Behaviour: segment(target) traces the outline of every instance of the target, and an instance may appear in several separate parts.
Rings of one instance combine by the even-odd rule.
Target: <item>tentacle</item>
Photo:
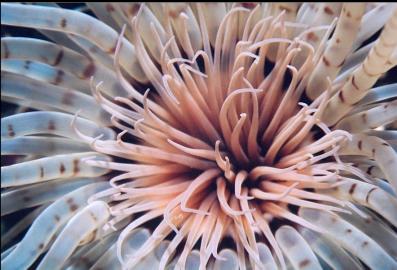
[[[1,236],[1,246],[2,250],[6,246],[13,240],[21,233],[25,231],[35,220],[49,205],[49,203],[40,206],[35,209],[25,216],[15,224]],[[2,260],[10,254],[13,249],[15,249],[18,244],[19,243],[17,243],[10,248],[3,252],[2,251],[2,255],[1,260]],[[2,203],[3,205],[3,200]]]
[[[278,269],[277,265],[271,252],[269,248],[266,244],[262,243],[258,243],[258,247],[260,259],[263,264],[265,268],[265,269],[274,270]]]
[[[283,270],[287,269],[285,260],[282,252],[279,245],[276,240],[265,217],[259,214],[256,210],[253,214],[259,228],[269,242],[274,251],[277,258],[279,262],[279,264]]]
[[[373,88],[367,92],[369,93],[357,104],[360,105],[365,105],[379,102],[389,100],[387,99],[392,99],[397,97],[397,93],[396,91],[397,87],[397,83],[393,83]]]
[[[353,133],[361,133],[371,129],[374,129],[385,125],[397,120],[397,100],[385,103],[384,103],[377,106],[368,110],[350,115],[341,120],[335,127],[337,129],[341,129],[346,130]]]
[[[345,178],[343,182],[339,185],[330,190],[319,191],[322,192],[329,193],[341,199],[345,199],[357,202],[374,210],[386,219],[395,226],[397,226],[397,200],[394,196],[389,194],[382,189],[374,185],[360,181],[348,178]]]
[[[113,244],[95,263],[94,265],[90,267],[91,270],[110,269],[122,269],[122,266],[116,255],[116,244]]]
[[[48,65],[28,60],[23,61],[18,59],[7,59],[2,61],[1,70],[4,71],[16,74],[22,74],[27,77],[43,82],[59,86],[65,88],[69,88],[84,92],[85,93],[89,93],[89,88],[87,82],[75,76],[69,72],[56,67],[52,67]]]
[[[58,71],[54,80],[54,84],[60,84],[63,80],[66,85],[70,83],[65,81],[63,73],[69,73],[75,76],[78,80],[82,81],[86,84],[91,77],[94,77],[95,83],[103,82],[106,93],[112,96],[124,95],[125,93],[118,83],[117,78],[113,71],[87,57],[69,49],[50,42],[38,39],[19,37],[6,37],[1,39],[1,49],[2,47],[1,59],[4,60],[8,59],[13,60],[26,60],[24,67],[32,68],[31,65],[33,62],[42,63],[51,66]],[[44,75],[40,73],[40,78]]]
[[[81,141],[80,137],[76,134],[70,124],[74,118],[72,115],[56,112],[40,111],[42,112],[28,112],[14,115],[7,117],[1,119],[1,139],[8,139],[25,135],[46,134],[51,134],[65,137],[80,141]],[[103,139],[115,139],[115,133],[109,128],[102,127],[94,122],[76,116],[75,126],[85,134],[91,137],[96,137],[101,134],[103,134]]]
[[[89,157],[105,160],[109,160],[109,157],[93,152],[87,152],[87,153],[64,155],[60,155],[38,159],[8,166],[1,167],[1,183],[2,187],[18,186],[28,184],[46,181],[54,179],[74,177],[92,177],[101,176],[109,171],[105,169],[93,168],[85,164],[82,159]]]
[[[386,23],[388,19],[392,16],[395,7],[396,7],[395,3],[382,3],[366,13],[363,17],[361,21],[361,25],[365,25],[367,27],[361,27],[353,46],[353,50],[359,47],[363,42],[369,38],[375,33],[381,29]]]
[[[239,269],[237,254],[233,251],[229,249],[223,249],[219,254],[219,255],[226,260],[223,260],[215,259],[214,270],[235,270]]]
[[[96,243],[90,248],[81,252],[77,252],[71,257],[70,264],[66,263],[65,265],[68,270],[82,270],[93,266],[105,253],[115,242],[117,238],[117,233],[112,233],[111,235],[107,236],[103,239]]]
[[[38,269],[61,269],[63,264],[66,260],[73,252],[75,248],[79,245],[79,242],[90,236],[97,229],[106,222],[110,215],[107,204],[98,201],[90,204],[79,212],[68,222],[63,230],[53,244],[38,266]]]
[[[87,39],[95,44],[103,50],[111,55],[114,53],[113,49],[117,39],[117,32],[102,22],[83,13],[65,9],[24,5],[8,4],[3,4],[1,15],[3,19],[2,23],[10,25],[52,30],[65,32],[77,35]],[[124,57],[121,57],[123,67],[135,79],[142,82],[146,82],[146,77],[141,68],[136,58],[135,49],[127,40],[123,40],[123,49],[121,53]]]
[[[380,36],[375,44],[362,64],[353,72],[348,81],[344,83],[341,89],[332,98],[328,104],[322,119],[327,125],[331,126],[338,122],[342,118],[352,109],[354,104],[358,102],[363,98],[378,79],[384,73],[395,64],[389,65],[387,63],[397,44],[397,8],[395,8],[393,14],[384,27]]]
[[[82,187],[62,197],[46,208],[34,222],[24,237],[15,249],[1,263],[2,267],[10,269],[21,269],[28,268],[40,255],[48,246],[53,236],[70,217],[74,215],[76,211],[82,208],[86,203],[89,196],[109,186],[108,184],[103,182],[99,182]]]
[[[289,226],[284,225],[280,228],[276,232],[275,236],[281,248],[295,269],[322,269],[317,259],[308,243],[304,239],[295,229]]]
[[[76,189],[99,180],[100,181],[101,179],[94,178],[94,179],[78,179],[74,179],[58,180],[42,183],[25,186],[7,191],[1,193],[1,216],[11,213],[15,212],[19,210],[41,205],[54,201],[60,197]]]
[[[110,124],[108,115],[104,112],[102,108],[98,107],[94,99],[86,94],[73,90],[63,88],[47,84],[27,78],[18,75],[2,73],[2,81],[1,86],[2,92],[2,96],[10,97],[24,100],[28,100],[34,103],[42,104],[54,108],[70,113],[74,113],[81,108],[85,108],[81,111],[81,115],[86,118],[106,126]]]
[[[377,243],[367,235],[338,216],[327,213],[326,212],[312,209],[305,209],[301,208],[299,214],[305,219],[312,223],[322,227],[327,231],[327,236],[335,240],[339,244],[361,260],[371,268],[376,268],[380,267],[383,269],[392,269],[397,267],[397,262]]]
[[[86,152],[90,151],[89,146],[80,142],[73,141],[68,139],[48,137],[30,136],[25,137],[21,137],[13,139],[5,140],[2,142],[1,153],[3,155],[27,155],[48,156],[62,154],[69,154],[73,153]]]
[[[105,4],[106,3],[95,3],[91,2],[93,3],[87,3],[87,5],[101,21],[105,22],[106,24],[110,26],[117,31],[119,30],[119,27],[110,14],[112,3],[110,6]]]
[[[195,215],[193,221],[192,226],[190,227],[188,235],[186,237],[186,242],[184,245],[183,250],[180,254],[176,264],[177,269],[185,269],[188,259],[188,255],[194,253],[193,248],[196,243],[199,239],[202,230],[199,228],[204,225],[204,221],[205,217],[201,215]],[[215,193],[211,193],[203,200],[200,206],[200,211],[209,211],[210,207],[215,202],[216,197]],[[200,264],[198,262],[197,266]],[[198,255],[198,259],[200,258]]]
[[[187,203],[188,201],[192,196],[194,192],[196,192],[204,187],[207,187],[209,183],[208,182],[214,179],[221,172],[217,169],[209,169],[211,170],[204,171],[202,174],[195,178],[183,194],[184,194],[181,201],[181,210],[185,212],[196,213],[202,215],[208,215],[209,213],[187,207]]]
[[[322,61],[319,62],[312,73],[308,83],[306,92],[309,97],[313,100],[321,94],[327,87],[327,83],[326,79],[328,75],[332,81],[333,81],[341,68],[347,56],[350,52],[361,24],[361,17],[364,15],[365,7],[364,3],[359,4],[355,3],[354,4],[346,3],[343,5],[341,14],[332,37],[328,44],[322,57]]]
[[[340,155],[360,155],[375,159],[376,162],[381,169],[392,186],[397,193],[397,154],[389,144],[383,140],[377,137],[360,134],[353,135],[353,140],[345,143],[345,145],[341,148]]]
[[[397,240],[397,234],[380,219],[364,208],[360,207],[367,216],[366,218],[363,218],[358,215],[351,215],[339,214],[343,219],[362,231],[372,239],[378,243],[389,254],[395,259],[397,258],[397,248],[394,244]]]
[[[305,228],[300,229],[300,233],[307,242],[318,256],[324,260],[327,264],[335,269],[341,270],[346,269],[362,269],[362,267],[358,261],[351,256],[342,248],[331,240],[317,233]]]

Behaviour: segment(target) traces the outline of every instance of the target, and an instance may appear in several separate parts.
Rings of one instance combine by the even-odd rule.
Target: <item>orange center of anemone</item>
[[[282,16],[264,21],[262,27],[268,27],[265,38],[260,38],[260,29],[252,29],[252,33],[239,38],[236,32],[230,31],[240,9],[236,8],[229,13],[221,24],[213,50],[204,36],[204,50],[193,50],[186,31],[186,40],[178,40],[187,53],[185,57],[170,57],[169,52],[176,43],[173,37],[162,47],[160,67],[154,64],[140,37],[136,20],[132,22],[134,43],[141,66],[159,95],[149,98],[149,90],[142,97],[124,78],[118,65],[118,61],[122,38],[117,43],[115,58],[116,70],[121,83],[137,103],[125,98],[116,98],[118,104],[109,101],[101,94],[99,85],[93,88],[93,94],[106,110],[112,114],[112,123],[122,131],[114,142],[86,138],[97,151],[135,161],[131,163],[86,161],[90,164],[126,172],[111,179],[112,190],[108,199],[114,218],[108,224],[114,226],[136,214],[141,215],[123,230],[118,243],[118,254],[120,261],[131,266],[144,257],[174,230],[176,235],[159,264],[165,266],[180,242],[186,240],[180,259],[182,263],[201,237],[200,262],[204,267],[212,254],[217,257],[217,248],[223,238],[229,235],[239,248],[244,248],[256,265],[262,265],[256,253],[257,248],[254,233],[261,232],[276,252],[282,265],[284,261],[269,224],[274,218],[292,221],[319,232],[323,231],[299,217],[289,206],[305,207],[329,211],[345,212],[346,202],[321,193],[344,182],[343,171],[365,178],[358,170],[338,158],[339,147],[352,136],[343,130],[330,130],[321,118],[332,91],[330,82],[325,92],[309,104],[303,103],[303,92],[310,73],[319,57],[310,44],[299,39],[289,40],[291,29],[285,26]],[[123,256],[123,243],[133,229],[161,215],[164,219],[158,224],[151,237],[131,259]],[[133,140],[121,140],[126,133],[135,136]]]

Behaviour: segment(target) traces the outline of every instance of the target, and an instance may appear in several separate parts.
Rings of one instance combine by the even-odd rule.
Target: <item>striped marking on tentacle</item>
[[[71,36],[65,33],[48,30],[38,29],[37,31],[44,35],[45,36],[50,40],[55,42],[56,43],[71,49],[77,52],[82,53],[84,54],[83,50],[76,44],[71,40]],[[61,8],[59,4],[53,3],[36,2],[30,4],[34,5],[52,7]],[[84,4],[74,9],[83,12],[87,8]]]
[[[56,135],[73,139],[73,140],[82,141],[80,137],[75,132],[71,125],[74,118],[73,115],[57,112],[42,111],[38,112],[30,112],[22,113],[3,118],[1,120],[1,139],[7,139],[19,137],[27,135],[48,134]],[[109,128],[102,127],[92,121],[79,117],[77,117],[75,121],[75,126],[87,136],[96,137],[103,134],[103,139],[113,139],[116,137],[114,132]]]
[[[300,233],[307,242],[311,247],[314,252],[330,266],[334,269],[340,270],[347,269],[361,269],[361,265],[356,259],[351,256],[342,248],[331,240],[327,238],[322,235],[312,231],[306,228],[301,228]]]
[[[26,136],[13,139],[4,140],[2,143],[1,152],[2,155],[29,155],[48,156],[60,154],[77,153],[82,152],[86,152],[90,151],[90,147],[86,144],[68,139],[62,138],[47,137],[31,136]]]
[[[2,4],[1,13],[3,24],[10,25],[59,31],[77,35],[87,39],[92,42],[113,57],[115,47],[118,37],[118,33],[102,22],[83,13],[71,10],[47,7],[13,4]],[[146,82],[146,77],[137,60],[134,47],[125,39],[123,39],[123,47],[121,51],[121,64],[130,75],[137,80],[142,82]]]
[[[338,216],[318,210],[301,208],[299,212],[299,215],[308,221],[323,228],[327,231],[327,237],[331,238],[351,253],[356,256],[371,268],[390,269],[395,269],[397,266],[397,262],[376,242],[364,233],[349,223]]]
[[[276,231],[275,235],[276,239],[284,253],[287,257],[295,269],[322,269],[318,260],[314,254],[311,248],[301,235],[293,228],[289,226],[284,225]]]
[[[346,59],[338,75],[334,81],[333,80],[334,85],[334,89],[338,89],[346,80],[348,80],[349,75],[363,62],[373,46],[375,45],[376,41],[373,41],[356,51],[351,53]]]
[[[366,3],[344,3],[342,9],[342,11],[335,29],[335,31],[325,50],[324,54],[322,56],[322,61],[318,62],[311,75],[306,90],[306,95],[313,100],[318,97],[321,93],[327,89],[327,75],[333,81],[343,65],[348,54],[350,54],[351,48],[361,25],[361,18],[365,11]]]
[[[89,72],[83,77],[87,77],[88,73],[93,73],[94,73],[97,67],[103,66],[103,68],[111,70],[113,66],[112,65],[113,63],[112,58],[108,53],[103,51],[102,49],[92,42],[91,42],[84,37],[82,37],[74,35],[69,35],[69,38],[76,44],[86,52],[83,54],[87,54],[91,61],[88,71]],[[57,33],[59,32],[54,32]]]
[[[385,25],[388,20],[392,15],[394,10],[397,6],[396,3],[379,3],[376,7],[366,12],[361,21],[361,25],[365,25],[365,27],[361,27],[351,50],[356,50],[364,41],[368,39]]]
[[[5,260],[2,260],[1,264],[2,268],[18,270],[28,268],[47,248],[52,239],[57,232],[67,221],[72,216],[87,203],[87,199],[93,194],[110,186],[105,182],[99,182],[82,187],[60,198],[43,211],[33,223],[24,237],[19,243],[18,245]]]
[[[125,91],[119,85],[116,75],[112,70],[101,65],[86,56],[54,43],[38,39],[22,37],[6,37],[1,39],[1,49],[2,47],[1,59],[4,60],[8,59],[13,60],[22,60],[36,62],[46,64],[64,72],[72,74],[80,80],[87,81],[93,76],[96,84],[103,80],[104,89],[109,95],[114,96],[124,95]],[[7,55],[3,50],[7,49]]]
[[[69,72],[57,67],[53,67],[49,65],[34,61],[29,60],[15,59],[7,59],[2,61],[1,70],[9,72],[16,74],[22,74],[27,77],[40,81],[66,88],[69,88],[84,92],[85,93],[89,93],[89,87],[86,81],[83,80],[74,75]]]
[[[28,208],[40,205],[54,201],[60,197],[82,186],[92,183],[102,179],[69,179],[65,180],[57,180],[44,183],[35,184],[26,186],[8,191],[1,193],[1,216],[5,215],[15,212],[19,210]]]
[[[341,129],[346,130],[352,133],[360,133],[383,126],[397,120],[397,100],[381,104],[368,110],[356,113],[348,116],[342,119],[335,127],[337,129]]]
[[[352,73],[348,80],[344,82],[338,93],[333,96],[328,104],[322,117],[324,122],[329,126],[334,125],[355,107],[354,104],[355,104],[365,97],[369,90],[384,73],[392,67],[395,63],[391,65],[387,64],[392,55],[397,44],[397,8],[395,8],[393,14],[384,27],[379,37],[362,64],[359,65]]]
[[[60,155],[38,159],[21,163],[1,167],[1,184],[3,188],[5,187],[18,186],[35,183],[46,181],[54,179],[76,177],[93,177],[100,176],[108,172],[108,169],[96,168],[84,163],[82,160],[86,158],[91,158],[106,161],[110,161],[109,157],[93,152],[87,152],[85,153],[81,153],[65,155]]]
[[[387,180],[388,180],[396,193],[397,189],[397,154],[391,146],[385,141],[380,138],[372,136],[368,136],[363,134],[355,134],[352,140],[344,144],[341,149],[339,155],[356,155],[365,156],[369,158],[375,159],[375,161],[385,175]]]
[[[357,202],[370,208],[374,210],[388,221],[395,226],[397,226],[397,199],[382,189],[374,185],[353,179],[347,178],[342,178],[343,182],[339,185],[330,190],[324,190],[324,192],[332,194],[337,197],[341,199],[345,199],[349,200],[353,202]]]
[[[86,3],[86,4],[100,20],[104,22],[111,27],[117,31],[121,30],[119,26],[110,15],[112,8],[111,10],[112,4],[110,3],[93,2],[89,3]]]
[[[61,269],[63,264],[66,260],[73,252],[77,247],[81,241],[88,237],[107,221],[110,216],[110,212],[106,203],[100,201],[96,201],[88,205],[71,218],[48,251],[36,269]]]
[[[4,96],[33,102],[32,107],[34,107],[34,103],[42,104],[53,108],[59,110],[73,114],[80,109],[82,109],[80,114],[86,118],[106,126],[110,125],[110,116],[98,105],[93,97],[75,90],[68,89],[30,79],[19,75],[2,73],[1,89],[2,89],[1,95]]]
[[[397,241],[397,233],[392,230],[385,222],[363,207],[359,207],[368,218],[363,218],[358,215],[351,215],[339,214],[343,219],[350,223],[363,232],[379,244],[390,256],[397,260],[397,247],[395,244]]]
[[[308,29],[315,27],[325,25],[329,25],[337,14],[340,14],[341,6],[342,8],[342,3],[322,3],[318,5],[313,5],[312,7],[310,3],[304,3],[299,9],[297,17],[297,21],[306,24],[311,27]],[[302,37],[305,41],[309,42],[316,49],[320,41],[321,37],[318,33],[310,31],[310,32],[303,31],[302,33],[306,33]]]

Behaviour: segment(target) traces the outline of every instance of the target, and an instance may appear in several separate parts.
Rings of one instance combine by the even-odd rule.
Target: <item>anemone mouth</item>
[[[371,97],[355,107],[378,78],[395,64],[396,20],[395,12],[369,51],[362,63],[349,59],[355,70],[338,76],[356,42],[367,35],[358,33],[366,5],[322,5],[320,15],[326,25],[308,27],[296,4],[261,9],[260,5],[236,4],[228,10],[217,7],[212,12],[206,4],[192,6],[175,4],[165,5],[163,13],[151,5],[132,5],[124,14],[120,6],[106,5],[107,12],[119,11],[128,24],[120,26],[120,34],[100,23],[100,34],[91,19],[74,12],[40,7],[32,8],[40,14],[50,12],[44,21],[32,13],[29,7],[5,4],[4,8],[27,17],[39,28],[65,31],[90,57],[45,41],[2,38],[2,59],[12,58],[19,53],[28,58],[40,59],[63,69],[54,80],[55,85],[63,83],[63,76],[76,75],[75,86],[85,85],[84,91],[92,96],[54,87],[12,74],[13,67],[10,63],[5,71],[7,95],[13,98],[26,98],[28,87],[54,91],[55,95],[50,94],[47,103],[55,102],[61,110],[73,113],[75,108],[83,109],[73,117],[61,113],[33,112],[28,115],[44,118],[40,132],[63,136],[85,142],[94,152],[47,158],[30,163],[41,181],[78,176],[96,177],[110,172],[109,187],[102,182],[89,184],[50,206],[45,216],[55,220],[58,227],[88,199],[88,205],[71,218],[38,266],[47,269],[56,263],[62,239],[72,234],[67,256],[60,259],[63,264],[76,246],[83,246],[104,237],[123,268],[133,268],[155,259],[159,270],[173,265],[180,270],[195,264],[198,269],[225,267],[229,264],[236,268],[287,268],[287,263],[298,269],[310,266],[321,268],[321,263],[336,265],[324,251],[324,247],[331,247],[338,258],[346,260],[345,266],[360,267],[357,257],[370,267],[375,267],[381,258],[386,268],[395,266],[395,250],[383,239],[374,242],[360,222],[379,218],[386,224],[385,234],[395,236],[388,228],[397,225],[396,200],[393,192],[396,182],[396,153],[385,140],[364,133],[373,128],[395,121],[395,94]],[[37,176],[19,175],[23,165],[15,164],[4,170],[3,187],[32,184]],[[7,126],[7,139],[37,132],[13,124],[27,121],[21,115],[2,121],[2,129]],[[367,164],[376,164],[379,174],[393,185],[377,184]],[[357,242],[376,253],[377,258],[357,253]],[[4,261],[5,265],[13,260],[19,251],[26,251],[21,244]],[[7,24],[24,25],[13,17],[4,15]],[[353,156],[365,156],[369,158],[357,167]],[[70,209],[61,219],[55,211],[63,207]],[[46,237],[38,246],[41,251],[50,244]],[[26,240],[41,226],[39,221],[27,235]],[[218,253],[228,238],[232,245]],[[75,34],[88,37],[93,43],[86,43]],[[32,53],[21,50],[28,44],[34,48]],[[114,127],[118,134],[107,128],[100,128],[96,124]],[[25,261],[34,261],[36,255],[25,255]],[[80,232],[74,231],[79,222],[84,223]],[[339,22],[328,15],[340,13]],[[46,59],[36,53],[46,49]],[[73,20],[86,23],[79,29]],[[72,59],[82,65],[74,67]]]

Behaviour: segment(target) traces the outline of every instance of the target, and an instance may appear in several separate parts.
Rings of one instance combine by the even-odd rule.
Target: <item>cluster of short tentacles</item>
[[[2,154],[8,164],[1,168],[1,213],[3,220],[16,219],[2,236],[1,266],[5,269],[26,269],[33,266],[41,269],[221,269],[397,269],[397,131],[397,86],[395,82],[376,87],[374,83],[397,65],[397,8],[395,4],[333,3],[311,4],[292,3],[260,4],[170,4],[90,3],[79,10],[64,9],[52,4],[1,4],[2,24],[37,29],[55,43],[36,38],[6,37],[1,39],[2,100],[19,105],[16,113],[1,119]]]

